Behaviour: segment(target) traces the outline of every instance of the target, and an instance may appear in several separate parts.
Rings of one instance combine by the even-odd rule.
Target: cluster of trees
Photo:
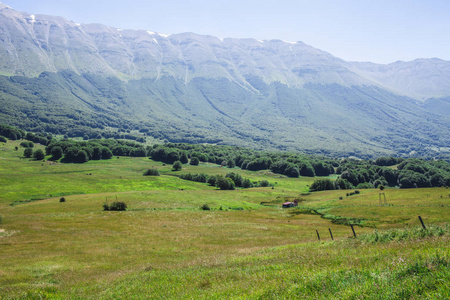
[[[345,189],[352,189],[353,185],[348,182],[347,180],[339,178],[335,181],[329,180],[331,179],[323,178],[325,179],[321,179],[315,180],[312,185],[311,183],[310,190],[311,192],[318,191],[328,190]]]
[[[355,188],[376,188],[381,185],[385,186],[405,188],[424,187],[431,187],[450,186],[450,163],[440,160],[432,160],[428,161],[421,159],[412,158],[406,159],[382,158],[375,161],[376,162],[361,160],[343,160],[337,168],[335,173],[340,174],[340,178],[346,180]]]
[[[232,168],[238,167],[245,170],[257,171],[270,169],[272,172],[282,174],[291,177],[308,176],[312,177],[317,176],[327,176],[335,173],[335,168],[338,164],[336,160],[328,159],[321,157],[309,156],[301,154],[278,152],[266,152],[230,146],[216,145],[205,145],[173,144],[172,143],[161,145],[154,145],[149,154],[151,159],[171,164],[178,160],[183,164],[188,163],[189,159],[191,164],[195,165],[199,162],[207,162],[221,165],[225,167]]]
[[[224,167],[245,169],[255,171],[268,169],[275,173],[283,174],[290,177],[309,176],[328,176],[332,174],[340,175],[335,183],[335,188],[345,189],[352,188],[377,188],[381,185],[393,187],[397,186],[401,188],[446,186],[450,186],[450,164],[444,161],[428,161],[421,159],[408,159],[389,157],[381,157],[375,160],[336,159],[281,152],[265,152],[230,146],[206,145],[172,144],[145,146],[138,143],[120,140],[103,139],[77,142],[71,140],[53,141],[46,148],[47,155],[51,154],[55,159],[64,156],[64,161],[83,162],[93,159],[109,159],[112,155],[125,156],[150,157],[151,159],[174,165],[174,170],[180,170],[182,165],[189,163],[196,166],[199,162],[206,162],[218,164]]]
[[[45,153],[40,149],[38,149],[35,151],[34,152],[32,148],[25,148],[24,153],[24,157],[27,158],[31,158],[31,157],[35,159],[36,160],[43,160],[45,157]]]
[[[0,124],[0,136],[4,137],[2,138],[7,138],[11,140],[19,140],[25,137],[26,133],[23,130],[16,128],[15,127],[3,124]]]
[[[111,159],[113,155],[113,153],[110,148],[104,145],[97,141],[92,141],[80,142],[72,140],[62,140],[56,141],[50,143],[45,149],[47,155],[52,155],[51,160],[58,160],[62,158],[62,162],[84,163],[90,160]]]
[[[48,145],[53,138],[52,134],[37,134],[29,132],[28,133],[23,130],[8,125],[0,124],[0,141],[6,142],[6,138],[13,140],[26,140],[30,142],[38,143],[44,145]],[[25,144],[28,142],[22,142],[21,145],[23,147],[33,147],[32,144]]]
[[[218,188],[222,190],[233,190],[237,187],[243,188],[262,187],[266,187],[271,186],[267,180],[263,180],[258,182],[253,182],[247,178],[243,178],[240,174],[233,172],[225,174],[225,176],[219,175],[209,175],[202,173],[194,173],[183,174],[179,176],[181,179],[193,181],[198,182],[207,183],[212,186],[216,186]]]
[[[175,143],[157,144],[147,147],[134,141],[111,139],[103,139],[79,141],[65,139],[56,141],[51,134],[29,133],[8,125],[0,125],[0,141],[8,139],[21,139],[28,140],[21,143],[25,150],[24,156],[31,157],[35,155],[31,148],[35,142],[46,146],[46,154],[57,160],[62,158],[61,162],[75,162],[82,163],[90,160],[109,159],[114,155],[119,156],[149,157],[154,160],[174,165],[174,170],[180,170],[183,164],[197,165],[201,162],[208,162],[231,168],[239,168],[252,171],[267,170],[290,177],[309,176],[328,176],[332,174],[340,175],[334,184],[334,188],[376,188],[380,186],[385,186],[405,188],[450,186],[450,164],[442,160],[428,160],[413,158],[382,157],[372,160],[342,159],[296,153],[259,151],[246,148],[222,145],[192,144]],[[317,189],[329,188],[330,185],[317,183]],[[124,124],[124,131],[129,130],[128,125]],[[42,157],[38,151],[37,157]],[[232,180],[237,187],[236,182]]]

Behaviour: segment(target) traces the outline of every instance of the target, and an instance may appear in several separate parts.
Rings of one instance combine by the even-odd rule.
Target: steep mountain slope
[[[400,61],[386,65],[375,64],[371,63],[352,63],[357,73],[369,78],[408,96],[423,101],[430,98],[442,98],[450,95],[450,62],[435,58],[431,59],[418,59],[408,62],[404,62]]]
[[[139,130],[157,138],[174,141],[224,143],[270,149],[302,150],[337,155],[357,155],[361,156],[400,153],[406,155],[416,152],[437,155],[450,144],[448,133],[450,127],[449,114],[432,112],[446,103],[441,98],[449,95],[446,81],[448,62],[440,61],[422,75],[409,71],[407,66],[349,63],[301,42],[291,43],[278,40],[262,41],[251,39],[222,39],[190,33],[166,35],[145,31],[121,30],[97,24],[78,24],[61,18],[18,12],[0,3],[0,75],[0,121],[27,129],[73,134],[86,132],[90,135],[104,129]],[[408,97],[420,98],[426,95],[435,98],[424,103]],[[429,80],[420,88],[417,83],[422,78]],[[416,89],[409,89],[406,84],[409,79]]]

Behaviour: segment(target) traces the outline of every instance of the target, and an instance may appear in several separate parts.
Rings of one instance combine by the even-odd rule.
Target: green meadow
[[[171,166],[145,158],[115,157],[110,160],[90,161],[83,164],[68,164],[22,158],[24,148],[14,151],[20,141],[9,141],[0,145],[0,299],[330,299],[450,299],[450,190],[446,188],[363,190],[338,190],[309,193],[309,187],[315,179],[310,177],[290,178],[266,171],[257,172],[224,168],[214,164],[184,165],[182,171],[174,172]],[[187,173],[200,173],[224,175],[232,170],[253,181],[267,180],[272,186],[224,191],[208,185],[179,179],[176,175]],[[103,211],[102,204],[121,200],[128,205],[127,211]],[[299,207],[283,209],[281,203],[297,199]],[[158,169],[162,176],[142,176],[149,167]],[[420,214],[428,229],[423,229],[418,218]],[[212,210],[201,210],[203,204],[207,204]],[[350,226],[355,229],[356,239]]]

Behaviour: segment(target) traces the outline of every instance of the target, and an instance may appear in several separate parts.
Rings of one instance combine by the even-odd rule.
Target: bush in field
[[[335,188],[335,184],[329,179],[318,179],[317,181],[316,179],[310,187],[310,191],[312,192],[315,191],[330,190],[334,190]]]
[[[249,180],[251,179],[245,178],[247,179],[244,179],[242,186],[244,188],[249,188],[253,187],[253,183]]]
[[[24,157],[28,158],[32,157],[33,151],[31,148],[27,148],[25,149],[24,150]]]
[[[209,176],[207,180],[207,183],[212,186],[215,186],[217,181],[217,176]]]
[[[262,187],[268,187],[270,185],[268,181],[267,180],[263,180],[259,182],[259,186]]]
[[[1,136],[0,137],[0,142],[6,143],[7,141],[5,137]]]
[[[235,185],[234,181],[230,178],[226,178],[220,175],[216,177],[216,186],[222,190],[233,190],[235,189]]]
[[[20,143],[20,146],[26,148],[32,148],[34,147],[34,143],[30,141],[24,141]]]
[[[210,208],[208,204],[203,204],[205,205],[202,205],[201,209],[204,210],[210,210]]]
[[[55,160],[57,160],[63,157],[63,151],[61,147],[57,146],[58,147],[53,147],[51,150],[52,159]]]
[[[104,159],[111,159],[113,155],[112,151],[108,148],[106,147],[102,147],[101,150],[101,158]]]
[[[149,169],[145,171],[143,175],[146,176],[160,176],[160,174],[158,170],[156,169]]]
[[[44,152],[40,149],[36,150],[33,154],[33,158],[36,160],[42,160],[46,157],[45,156]]]
[[[60,202],[66,202],[66,199],[63,197],[61,197],[59,201]]]
[[[238,173],[231,172],[226,174],[225,178],[230,178],[234,183],[236,187],[241,187],[243,184],[243,180],[244,180],[241,175],[237,174]]]
[[[199,159],[196,157],[192,157],[190,161],[190,165],[199,165]]]
[[[122,202],[112,202],[111,205],[106,204],[108,203],[103,204],[103,209],[106,211],[124,211],[128,208],[127,207],[126,203]]]
[[[179,161],[175,161],[173,165],[173,171],[180,171],[182,169],[182,165],[180,161],[178,160]]]

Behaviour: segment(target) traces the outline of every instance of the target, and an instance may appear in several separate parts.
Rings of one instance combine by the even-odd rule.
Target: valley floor
[[[380,190],[360,190],[359,194],[347,195],[348,191],[339,190],[309,193],[308,188],[315,178],[289,178],[268,172],[253,172],[233,169],[244,177],[253,180],[267,180],[274,186],[222,191],[204,184],[182,180],[172,175],[187,173],[225,174],[231,170],[214,165],[184,166],[181,172],[172,172],[170,166],[144,158],[121,157],[106,161],[93,161],[83,164],[66,164],[25,159],[14,148],[18,142],[9,141],[0,150],[0,257],[0,299],[300,299],[448,299],[450,295],[450,250],[449,246],[450,190],[445,188],[413,189],[406,190],[390,189],[383,190],[386,201],[380,204]],[[117,201],[128,203],[127,211],[103,211],[102,204]],[[296,199],[300,202],[297,208],[281,209],[281,203]],[[143,172],[152,167],[160,170],[161,176],[142,176]],[[418,219],[419,214],[424,220],[428,230],[423,230]],[[211,210],[200,210],[207,203]],[[356,239],[353,234],[350,224],[354,225]]]

